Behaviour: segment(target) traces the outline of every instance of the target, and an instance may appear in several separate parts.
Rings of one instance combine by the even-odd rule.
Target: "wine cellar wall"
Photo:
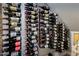
[[[70,32],[69,28],[65,25],[66,24],[58,20],[59,19],[59,15],[56,13],[50,10],[52,9],[47,5],[49,4],[40,3],[42,4],[38,3],[24,3],[26,4],[20,3],[3,3],[5,4],[0,4],[0,55],[7,56],[22,56],[20,55],[27,56],[38,56],[42,55],[41,52],[43,53],[47,53],[46,52],[42,52],[47,49],[48,53],[46,54],[47,56],[49,52],[50,53],[57,52],[62,54],[63,53],[67,51],[70,51]],[[42,51],[40,50],[43,49]]]

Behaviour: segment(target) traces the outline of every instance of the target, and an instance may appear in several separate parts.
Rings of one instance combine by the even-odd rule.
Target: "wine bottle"
[[[21,38],[22,37],[18,36],[17,35],[16,40],[21,40]]]
[[[8,20],[4,19],[2,20],[2,24],[8,24],[10,22]]]
[[[8,7],[11,9],[9,10],[16,11],[20,11],[20,9],[16,7],[12,6]]]
[[[11,32],[10,35],[12,37],[14,37],[18,34],[15,32]]]
[[[5,56],[9,55],[9,52],[3,52],[3,56]]]
[[[48,45],[45,45],[45,48],[48,48]]]
[[[12,17],[9,18],[13,21],[17,21],[18,22],[20,18]]]
[[[33,51],[37,51],[38,49],[39,48],[35,47],[34,46]]]
[[[8,15],[4,15],[4,13],[2,18],[4,19],[5,17],[5,19],[8,18]]]
[[[9,31],[5,30],[4,29],[2,34],[4,35],[7,34],[5,35],[9,34]]]
[[[16,41],[18,42],[15,42],[15,46],[20,46],[20,41]]]
[[[15,27],[15,31],[20,31],[20,27]]]
[[[36,43],[38,41],[35,39],[31,41],[33,42],[31,43]]]
[[[19,46],[17,47],[15,47],[15,51],[19,51],[21,47]]]
[[[7,49],[1,50],[4,52],[9,52],[9,48],[5,48]]]
[[[27,14],[30,15],[37,15],[36,11],[28,11]]]
[[[9,36],[2,36],[2,38],[3,40],[8,39],[9,39]]]

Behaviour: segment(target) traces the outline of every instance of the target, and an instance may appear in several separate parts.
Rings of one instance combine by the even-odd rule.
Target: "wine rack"
[[[58,52],[61,53],[64,51],[69,49],[69,42],[70,44],[68,37],[70,35],[66,35],[70,32],[67,31],[69,31],[67,27],[64,23],[63,23],[59,21],[58,23],[58,14],[54,12],[51,12],[49,6],[45,5],[40,6],[39,4],[30,3],[26,3],[28,4],[25,4],[25,8],[26,12],[25,13],[26,17],[25,15],[26,21],[26,33],[27,31],[26,35],[27,33],[26,46],[26,55],[35,55],[33,51],[33,48],[30,47],[34,47],[34,43],[30,41],[34,40],[38,41],[36,42],[38,46],[36,47],[41,48],[46,48],[53,49]],[[33,30],[37,31],[37,35],[36,33],[37,38],[35,38],[35,35],[33,38],[34,33],[33,35],[33,31],[31,30]],[[35,12],[33,11],[36,10],[37,9],[37,13],[34,17]],[[35,5],[37,5],[36,8],[36,9],[34,9]],[[32,26],[36,26],[34,27],[32,29]],[[37,29],[34,28],[37,27]],[[34,19],[36,20],[33,20]]]
[[[9,56],[9,20],[8,11],[9,13],[8,8],[8,4],[2,4],[2,11],[3,9],[2,14],[2,23],[3,27],[2,25],[3,29],[2,27],[3,31],[2,38],[3,42],[3,46],[2,44],[3,49],[2,52],[4,53],[1,53],[5,56]]]
[[[16,56],[21,55],[21,32],[20,34],[21,28],[21,22],[20,24],[21,20],[21,14],[20,3],[16,4],[17,3],[4,3],[6,4],[2,4],[3,9],[2,7],[3,10],[3,14],[2,12],[3,16],[2,14],[3,18],[3,22],[2,20],[3,28],[3,37],[2,35],[3,43],[3,55],[7,55],[10,56],[10,55],[14,56],[18,55]]]
[[[68,51],[70,48],[70,31],[66,25],[62,22],[58,20],[58,16],[59,16],[58,14],[50,10],[52,9],[46,4],[42,4],[44,5],[37,3],[26,3],[22,5],[21,3],[2,3],[4,4],[0,4],[0,55],[7,56],[19,56],[23,55],[30,56],[39,56],[39,52],[40,52],[39,50],[43,48],[43,49],[47,49],[57,51],[55,52],[61,53],[65,51]],[[25,22],[23,25],[24,20]],[[23,14],[22,12],[23,10]],[[23,35],[25,36],[22,36]],[[23,49],[25,50],[22,50]]]
[[[57,18],[57,14],[55,13],[50,13],[50,14],[49,18],[50,16],[49,20],[50,28],[49,27],[50,31],[49,29],[50,34],[49,32],[50,36],[50,48],[52,49],[56,49],[57,47],[57,43],[58,39],[57,41],[58,37],[59,33],[58,35],[58,29]]]
[[[26,20],[26,28],[27,26],[26,31],[27,31],[26,35],[27,33],[26,46],[26,52],[27,50],[26,55],[30,55],[33,56],[33,55],[37,56],[38,54],[38,12],[37,5],[30,3],[27,4],[25,4],[25,8],[26,12],[25,10]]]
[[[39,15],[40,16],[39,19],[39,24],[40,22],[39,29],[40,33],[39,34],[40,38],[39,39],[39,46],[42,48],[48,48],[49,46],[49,7],[47,6],[40,6]]]

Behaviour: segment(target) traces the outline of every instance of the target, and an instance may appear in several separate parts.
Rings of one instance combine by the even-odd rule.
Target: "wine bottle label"
[[[3,56],[9,55],[9,52],[3,52]]]
[[[37,37],[33,36],[32,35],[32,39],[35,39]]]
[[[65,33],[63,30],[63,35]]]
[[[18,12],[15,12],[13,13],[17,15],[15,16],[20,16],[22,14]]]
[[[18,52],[14,52],[10,54],[12,55],[10,56],[18,56]]]
[[[4,7],[4,8],[9,6],[8,5],[8,4],[5,3],[1,5]]]
[[[61,49],[65,49],[62,47],[61,45]]]
[[[62,34],[63,36],[65,35],[63,34]]]
[[[20,31],[20,27],[15,27],[16,32],[17,31]]]
[[[20,40],[20,36],[19,36],[15,38],[17,39],[15,40]]]
[[[9,41],[3,41],[3,44],[9,44]]]
[[[62,41],[65,41],[65,39],[62,39]]]
[[[31,26],[28,26],[28,28],[31,28]]]
[[[36,28],[32,28],[33,31],[36,31]]]
[[[58,34],[55,34],[55,38],[57,35]]]
[[[3,9],[3,13],[8,13],[8,11]]]
[[[36,20],[31,20],[31,22],[34,22]]]
[[[38,51],[35,51],[35,54],[38,54]]]
[[[61,42],[61,44],[64,44],[64,42]]]
[[[65,39],[65,37],[62,38]]]
[[[54,42],[57,42],[57,40],[54,40]]]
[[[10,33],[11,37],[16,36],[16,32],[12,32]]]
[[[58,17],[59,16],[55,16],[56,20]]]
[[[9,23],[9,21],[5,19],[4,20],[3,18],[2,23],[5,24]]]
[[[36,26],[36,24],[31,24],[31,26]]]
[[[19,18],[11,17],[9,18],[13,21],[19,21]]]
[[[55,16],[58,14],[54,13]]]
[[[19,51],[20,50],[20,46],[16,47],[15,46],[15,51]]]
[[[38,44],[36,43],[34,43],[34,46],[38,46]]]
[[[43,28],[46,30],[47,30],[47,28]]]
[[[3,41],[4,39],[8,39],[10,37],[6,36],[2,36]]]
[[[32,39],[32,43],[36,43],[38,41],[34,39],[33,41]]]
[[[8,15],[3,15],[3,18],[8,18]]]
[[[49,44],[49,41],[46,41],[46,44]]]
[[[17,7],[11,6],[10,5],[10,9],[14,11],[17,11]]]
[[[50,14],[45,14],[45,17],[48,17],[49,15]]]
[[[31,14],[31,18],[34,19],[35,19],[36,16],[32,15]]]
[[[56,46],[52,47],[55,48],[56,48]]]
[[[37,11],[37,7],[34,7],[34,10]]]
[[[46,38],[46,40],[49,40],[49,38]]]
[[[61,47],[64,47],[63,43],[62,45],[61,43]]]
[[[44,19],[48,20],[49,18],[48,17],[44,17]]]
[[[49,37],[49,34],[46,34],[46,37]]]
[[[40,47],[43,47],[43,44],[40,44]]]
[[[58,47],[60,47],[59,45]]]
[[[31,11],[31,14],[36,14],[36,12],[35,11]]]
[[[13,26],[17,26],[17,22],[11,22],[12,27]]]
[[[4,47],[3,46],[3,50],[8,49],[10,47],[8,46]]]
[[[56,47],[56,43],[52,43],[55,45]]]
[[[44,20],[40,20],[40,22],[44,22]]]
[[[44,10],[44,13],[48,13],[50,11]]]
[[[54,28],[54,30],[57,30],[57,28]]]
[[[9,34],[9,31],[5,30],[3,30],[3,34]]]
[[[33,48],[34,52],[35,51],[39,49],[36,47]]]
[[[3,27],[2,25],[3,29],[8,29],[10,27],[7,25],[3,25]]]
[[[48,23],[48,21],[44,21],[44,23]]]
[[[37,35],[37,32],[34,32],[34,35]]]
[[[45,45],[45,48],[48,48],[48,45]]]
[[[20,40],[19,42],[15,42],[15,46],[20,46]]]
[[[57,39],[57,37],[54,37],[54,39]]]
[[[49,27],[49,24],[46,24],[47,27]]]
[[[64,27],[63,30],[64,31],[65,31]]]
[[[54,31],[55,34],[58,34],[56,33],[58,32]]]
[[[55,24],[54,27],[57,27]]]

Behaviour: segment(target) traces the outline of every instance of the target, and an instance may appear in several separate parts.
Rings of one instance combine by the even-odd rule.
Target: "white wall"
[[[68,27],[69,25],[69,28],[73,31],[79,31],[79,3],[49,3],[48,5],[50,6],[53,11],[54,9],[56,13],[57,12],[61,18],[67,25]]]

